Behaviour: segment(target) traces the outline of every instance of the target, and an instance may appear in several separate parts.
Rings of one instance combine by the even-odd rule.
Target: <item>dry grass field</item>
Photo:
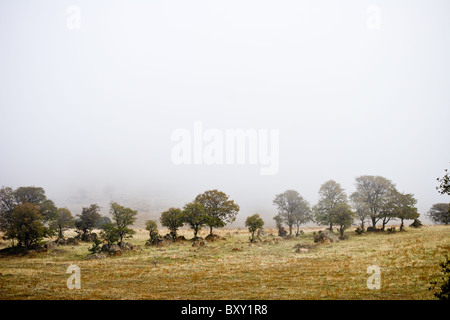
[[[139,230],[130,242],[141,246],[140,250],[128,252],[120,256],[97,260],[85,260],[90,243],[73,246],[60,246],[46,253],[34,253],[19,257],[0,256],[0,299],[229,299],[435,299],[429,288],[429,283],[440,271],[439,263],[450,250],[450,226],[426,226],[420,229],[407,228],[406,232],[387,234],[375,233],[358,235],[352,230],[347,231],[350,239],[336,243],[318,245],[306,252],[295,253],[294,246],[299,243],[313,245],[312,233],[318,229],[307,229],[303,235],[289,239],[279,239],[275,236],[267,235],[257,244],[249,244],[249,233],[245,230],[215,230],[226,240],[217,240],[204,247],[192,247],[190,241],[159,247],[146,247],[144,243],[148,236],[145,230]],[[66,272],[68,265],[76,264],[81,269],[81,289],[68,290],[66,283],[69,276]],[[367,289],[367,268],[372,264],[381,268],[381,289]],[[191,239],[193,233],[189,230],[181,230],[181,234]],[[275,230],[265,230],[276,235]],[[206,236],[206,229],[199,236]]]

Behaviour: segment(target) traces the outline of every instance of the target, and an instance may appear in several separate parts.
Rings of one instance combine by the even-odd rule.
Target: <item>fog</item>
[[[258,212],[270,226],[277,211],[272,202],[275,195],[289,189],[294,189],[314,205],[320,185],[330,179],[340,182],[349,196],[355,189],[354,178],[361,175],[380,175],[392,180],[400,191],[415,194],[422,220],[433,203],[449,202],[449,197],[437,194],[437,180],[450,165],[449,130],[450,108],[450,3],[446,1],[246,1],[129,1],[55,1],[25,1],[0,1],[0,186],[41,186],[60,208],[66,206],[76,214],[85,206],[98,202],[106,215],[109,201],[114,200],[139,210],[142,219],[158,217],[160,212],[172,206],[181,207],[203,191],[216,188],[228,194],[241,208],[235,226],[242,226],[247,216]],[[247,161],[242,164],[175,164],[171,154],[177,143],[171,137],[176,130],[185,129],[193,134],[195,122],[201,122],[203,129],[225,134],[226,130],[279,130],[279,139],[278,166],[275,174],[261,175],[260,165]]]

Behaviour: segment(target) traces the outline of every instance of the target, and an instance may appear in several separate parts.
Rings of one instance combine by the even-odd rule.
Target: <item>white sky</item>
[[[29,185],[42,186],[59,206],[71,206],[73,196],[86,192],[94,203],[108,197],[149,201],[156,209],[183,205],[205,190],[217,188],[227,193],[241,206],[240,221],[251,214],[260,212],[269,224],[277,210],[271,203],[275,195],[289,189],[296,189],[312,204],[316,203],[319,186],[328,179],[335,179],[350,193],[354,191],[354,178],[365,174],[385,176],[395,182],[400,191],[413,193],[418,200],[419,212],[426,213],[433,203],[450,201],[436,192],[437,179],[450,167],[450,1],[330,1],[250,1],[246,0],[208,1],[81,0],[63,1],[0,0],[0,185],[15,187]],[[261,176],[256,165],[174,165],[171,161],[171,133],[181,127],[193,131],[194,121],[202,121],[204,129],[278,129],[280,134],[280,163],[278,175]],[[381,8],[380,29],[370,30],[366,24],[370,4]],[[73,5],[80,7],[80,29],[69,30],[67,8]]]

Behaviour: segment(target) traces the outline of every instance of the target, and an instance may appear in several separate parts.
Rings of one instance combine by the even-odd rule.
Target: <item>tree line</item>
[[[348,196],[340,184],[333,180],[329,180],[322,184],[319,190],[319,200],[313,207],[296,190],[288,190],[276,196],[272,203],[278,207],[278,213],[274,218],[280,234],[286,233],[283,226],[288,226],[290,236],[294,227],[298,235],[300,225],[311,222],[326,226],[332,231],[335,226],[343,238],[344,232],[358,220],[360,233],[366,231],[366,223],[370,223],[367,231],[376,231],[378,226],[381,222],[381,230],[384,232],[389,221],[400,220],[400,230],[404,230],[404,220],[413,220],[420,225],[419,214],[416,206],[417,202],[413,194],[399,192],[392,181],[384,177],[378,176],[365,175],[355,178],[356,191]],[[434,223],[445,224],[450,223],[450,205],[446,203],[433,204],[427,215]],[[444,187],[448,188],[443,179],[438,179]]]
[[[400,229],[404,230],[404,220],[414,220],[420,223],[418,219],[419,215],[416,205],[417,201],[413,194],[399,192],[392,181],[384,177],[364,175],[355,179],[356,191],[348,196],[340,184],[333,180],[323,183],[320,188],[318,201],[313,207],[296,190],[288,190],[275,196],[273,203],[277,208],[278,213],[274,218],[280,235],[288,234],[284,227],[288,227],[289,235],[293,235],[293,228],[299,234],[301,225],[310,222],[326,226],[331,230],[335,227],[343,238],[345,230],[358,221],[360,232],[366,231],[366,223],[370,224],[367,231],[377,230],[377,226],[381,223],[381,230],[385,230],[387,223],[394,220],[400,220]],[[138,212],[114,202],[110,203],[110,217],[100,215],[100,208],[96,203],[82,209],[81,213],[74,217],[68,208],[57,208],[53,201],[48,199],[42,187],[20,187],[15,190],[9,187],[1,187],[0,192],[0,228],[4,240],[11,240],[12,246],[30,248],[45,238],[56,236],[61,239],[65,230],[75,228],[77,238],[83,241],[99,241],[93,229],[101,229],[100,238],[109,244],[120,243],[125,239],[132,237],[135,232],[131,227],[136,220]],[[213,237],[213,230],[235,221],[240,208],[228,195],[221,191],[216,189],[203,192],[181,208],[170,208],[162,212],[159,220],[161,225],[169,229],[169,237],[176,239],[178,229],[187,224],[193,231],[196,240],[199,230],[205,227],[209,228],[209,235]],[[445,224],[450,223],[450,205],[446,203],[436,203],[428,212],[428,216],[434,223]],[[255,240],[255,233],[263,227],[264,221],[257,213],[246,218],[245,224],[251,234],[251,241]],[[150,236],[150,242],[160,238],[155,220],[147,220],[146,227]],[[438,191],[444,194],[450,194],[448,173],[439,180],[441,184]]]

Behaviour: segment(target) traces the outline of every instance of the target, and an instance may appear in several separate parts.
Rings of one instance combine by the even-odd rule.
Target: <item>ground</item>
[[[223,229],[214,231],[227,239],[213,242],[204,247],[192,247],[191,242],[182,242],[160,247],[146,247],[144,244],[149,235],[143,230],[137,230],[137,234],[129,242],[141,246],[141,250],[126,253],[120,256],[97,260],[84,260],[91,245],[86,243],[76,246],[60,246],[46,253],[35,253],[20,257],[0,256],[0,299],[225,299],[435,299],[428,285],[440,272],[439,264],[450,250],[450,226],[426,226],[419,229],[407,228],[407,232],[387,233],[374,233],[358,235],[352,230],[348,230],[349,239],[335,243],[323,244],[313,247],[312,233],[318,228],[305,229],[305,234],[289,239],[277,239],[275,229],[265,229],[270,234],[254,245],[248,242],[250,234],[245,229],[229,230]],[[66,283],[70,275],[66,273],[68,265],[78,265],[81,275],[81,289],[69,290]],[[381,273],[381,289],[367,288],[367,268],[372,265],[379,266]],[[297,253],[294,247],[300,243],[309,249]],[[181,230],[180,234],[192,239],[192,230]],[[199,235],[205,237],[208,231],[204,230]],[[0,248],[9,244],[2,242]]]

